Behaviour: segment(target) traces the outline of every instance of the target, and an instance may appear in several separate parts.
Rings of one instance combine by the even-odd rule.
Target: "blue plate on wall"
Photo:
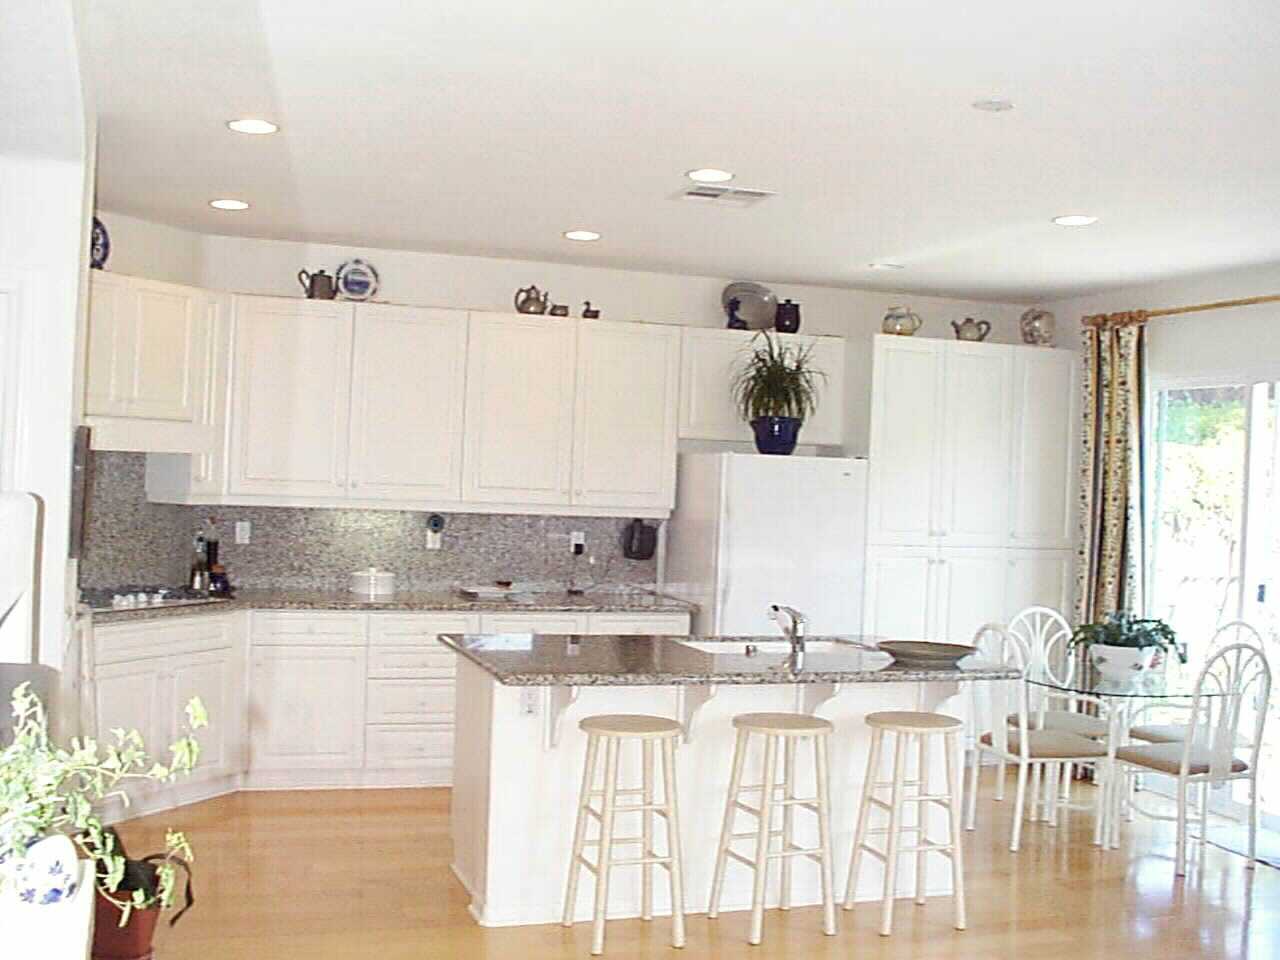
[[[338,290],[345,299],[359,301],[368,300],[376,294],[379,284],[379,276],[375,268],[369,263],[358,258],[354,258],[343,263],[338,269],[336,275]]]

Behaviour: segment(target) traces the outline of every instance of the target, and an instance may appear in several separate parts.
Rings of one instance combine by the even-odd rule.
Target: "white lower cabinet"
[[[1070,606],[1073,553],[1062,550],[1011,550],[1003,548],[951,548],[896,546],[869,546],[867,555],[864,632],[882,636],[929,639],[940,642],[969,643],[979,627],[989,622],[1006,623],[1018,611],[1030,605],[1046,605],[1065,612]]]

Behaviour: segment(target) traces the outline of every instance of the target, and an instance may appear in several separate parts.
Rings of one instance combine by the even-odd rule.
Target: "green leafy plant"
[[[1176,640],[1175,630],[1162,620],[1137,618],[1127,612],[1113,612],[1105,615],[1102,621],[1078,626],[1073,633],[1069,646],[1073,647],[1099,644],[1127,648],[1142,648],[1157,647],[1175,654],[1181,662],[1186,663],[1186,652]]]
[[[128,860],[115,832],[103,824],[97,811],[102,801],[116,796],[127,806],[128,798],[119,785],[127,781],[145,780],[170,782],[194,769],[200,750],[192,732],[208,725],[207,712],[199,698],[193,698],[184,707],[189,730],[169,747],[169,762],[163,763],[150,759],[138,731],[111,730],[113,742],[100,745],[94,738],[72,738],[69,748],[59,747],[51,740],[44,705],[25,683],[14,689],[11,702],[14,725],[14,740],[0,751],[0,861],[10,856],[23,857],[30,845],[50,835],[69,834],[87,858],[96,862],[98,891],[121,909],[120,925],[124,927],[133,909],[172,906],[176,884],[176,867],[194,858],[184,834],[170,830],[166,835],[166,851],[151,865],[154,882],[125,882],[127,869],[135,877],[137,861]]]
[[[803,420],[816,411],[820,380],[825,382],[826,374],[812,366],[812,345],[804,347],[782,343],[767,331],[760,331],[753,339],[749,356],[734,376],[731,386],[734,399],[744,420],[749,422],[760,417],[791,417]]]

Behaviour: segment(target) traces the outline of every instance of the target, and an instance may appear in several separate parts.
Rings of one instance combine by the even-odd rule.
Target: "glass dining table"
[[[1161,665],[1141,672],[1130,678],[1121,679],[1103,675],[1087,662],[1065,680],[1043,665],[1034,665],[1028,669],[1025,680],[1029,685],[1043,689],[1055,699],[1074,701],[1074,705],[1091,705],[1108,724],[1106,766],[1100,766],[1101,778],[1100,788],[1107,791],[1101,806],[1102,814],[1095,824],[1094,843],[1100,846],[1119,847],[1119,838],[1116,819],[1120,808],[1111,792],[1122,779],[1108,775],[1116,768],[1115,750],[1129,739],[1129,732],[1139,717],[1148,712],[1182,714],[1177,720],[1188,721],[1197,690],[1200,666],[1167,660]],[[1220,695],[1210,687],[1202,691],[1205,696]]]

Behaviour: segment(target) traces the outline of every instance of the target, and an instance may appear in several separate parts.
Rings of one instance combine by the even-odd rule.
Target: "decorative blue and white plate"
[[[359,301],[368,300],[376,294],[379,284],[379,276],[375,268],[369,263],[358,258],[354,258],[343,263],[338,269],[336,275],[338,290],[345,299]]]
[[[6,898],[30,905],[43,906],[61,903],[74,895],[78,886],[79,863],[75,845],[68,836],[59,835],[45,838],[29,847],[24,857],[8,857],[4,865],[4,886]]]
[[[94,269],[103,269],[110,255],[110,238],[106,226],[99,218],[95,216],[92,223],[90,251],[90,266]]]

